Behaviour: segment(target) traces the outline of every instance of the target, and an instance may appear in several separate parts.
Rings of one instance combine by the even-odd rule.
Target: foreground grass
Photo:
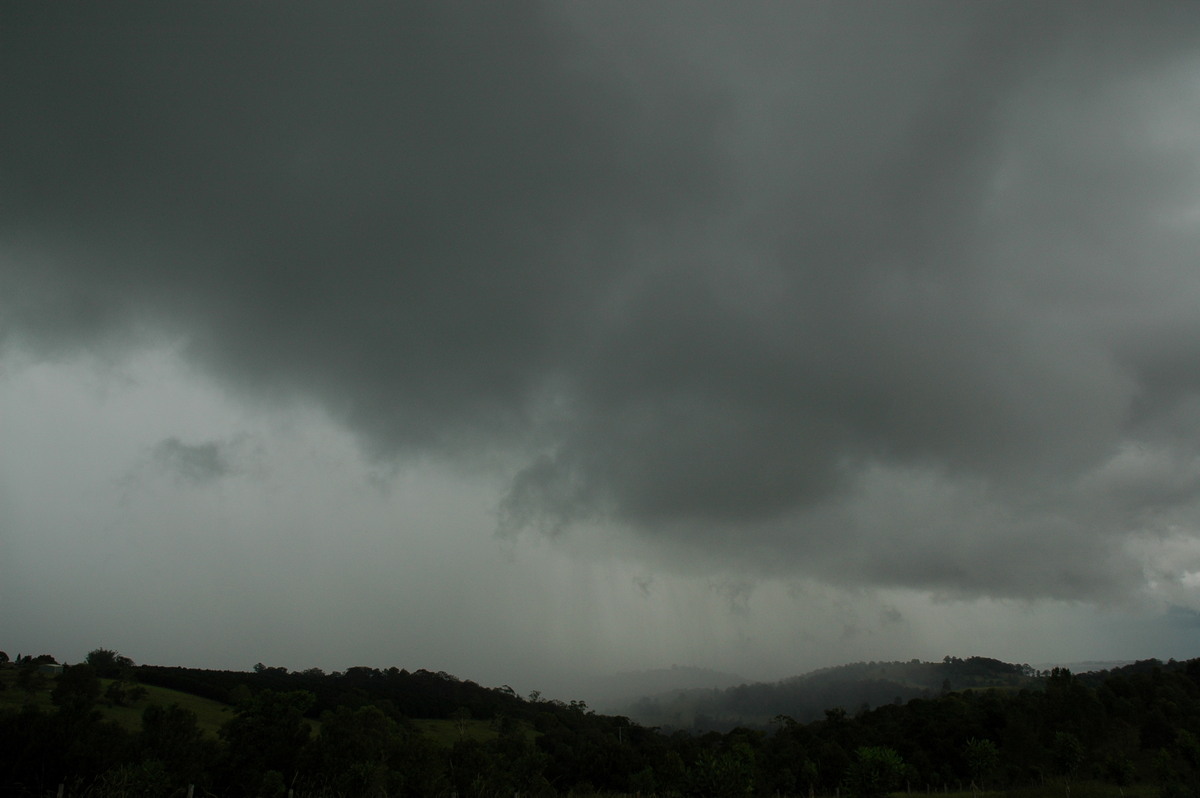
[[[904,798],[924,795],[943,798],[1159,798],[1159,787],[1148,784],[1139,784],[1122,787],[1106,782],[1090,780],[1078,780],[1068,783],[1058,780],[1052,780],[1042,785],[995,790],[961,791],[942,792],[935,790],[927,793],[923,791],[901,792],[893,793],[891,798]]]
[[[887,794],[886,798],[918,798],[922,796],[945,798],[1159,798],[1160,792],[1157,786],[1146,784],[1121,787],[1104,782],[1075,780],[1068,786],[1065,782],[1054,780],[1041,785],[1017,788],[955,791],[931,790],[898,791]],[[572,798],[676,798],[677,793],[626,793],[607,791],[589,791],[571,790],[560,794]],[[815,798],[849,798],[849,794],[843,791],[836,793],[815,793]],[[775,798],[814,798],[809,793],[780,794]]]
[[[1065,783],[1048,781],[1045,785],[1008,789],[967,791],[913,791],[909,792],[901,791],[890,793],[886,798],[914,798],[925,795],[947,798],[1159,798],[1159,788],[1149,785],[1135,785],[1122,788],[1105,782],[1078,781],[1071,783],[1069,793]],[[627,793],[607,791],[571,790],[558,794],[567,798],[675,798],[678,793]],[[787,794],[781,798],[811,798],[807,793]],[[838,798],[833,794],[816,792],[816,798]],[[848,798],[847,793],[838,793],[843,798]]]

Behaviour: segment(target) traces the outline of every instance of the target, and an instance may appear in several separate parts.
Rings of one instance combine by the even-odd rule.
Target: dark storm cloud
[[[501,525],[561,530],[589,521],[617,521],[645,534],[784,568],[967,593],[1085,596],[1131,580],[1119,546],[1153,514],[1193,509],[1200,487],[1195,478],[1151,479],[1164,462],[1193,455],[1200,426],[1195,222],[1200,199],[1192,115],[1200,9],[1190,4],[937,4],[545,6],[410,4],[170,6],[147,13],[26,7],[4,25],[0,191],[4,199],[0,335],[34,349],[105,345],[135,335],[171,335],[213,374],[254,395],[315,397],[382,458],[429,450],[459,456],[500,451],[518,462]],[[1146,460],[1113,458],[1142,444],[1156,450]]]
[[[5,185],[12,209],[4,238],[20,251],[9,266],[23,290],[12,321],[45,336],[95,336],[132,321],[177,323],[199,356],[247,383],[312,389],[386,447],[452,437],[454,427],[523,425],[528,395],[557,357],[596,281],[610,278],[614,264],[600,260],[611,233],[648,219],[664,223],[686,203],[685,194],[707,195],[709,160],[695,155],[706,126],[689,124],[688,98],[653,111],[579,71],[548,21],[527,5],[493,11],[414,4],[326,14],[317,8],[276,7],[280,17],[234,5],[222,10],[125,20],[107,11],[87,20],[62,17],[13,26],[5,57],[19,79],[6,84]],[[676,133],[694,126],[692,145]]]

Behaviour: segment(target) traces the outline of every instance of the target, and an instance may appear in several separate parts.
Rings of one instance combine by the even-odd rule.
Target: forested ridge
[[[260,666],[245,672],[137,665],[101,648],[82,663],[56,671],[49,656],[20,658],[0,671],[0,794],[11,796],[84,796],[183,796],[192,784],[195,796],[417,796],[608,795],[709,796],[844,795],[871,798],[888,793],[987,791],[1031,795],[1140,795],[1185,798],[1200,796],[1200,658],[1185,662],[1149,660],[1109,671],[1077,675],[1060,668],[1047,673],[983,658],[947,658],[941,663],[864,663],[801,678],[842,682],[856,669],[864,679],[907,672],[925,695],[875,706],[830,706],[810,722],[779,712],[763,724],[720,731],[670,730],[594,712],[583,702],[518,696],[509,686],[487,687],[440,672],[355,667],[339,673]],[[146,690],[172,689],[220,702],[221,723],[215,736],[204,732],[194,711],[147,698]],[[114,707],[142,713],[132,728],[113,719]],[[925,686],[942,674],[937,690]]]

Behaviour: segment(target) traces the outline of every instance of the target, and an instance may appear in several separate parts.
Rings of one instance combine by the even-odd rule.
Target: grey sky
[[[697,665],[771,677],[841,659],[981,654],[1028,661],[1195,654],[1200,566],[1200,8],[1190,3],[656,3],[636,4],[181,4],[145,9],[35,4],[5,10],[0,32],[0,553],[3,600],[29,616],[0,631],[56,646],[69,658],[102,644],[144,661],[206,656],[212,664],[391,664],[449,670],[486,681],[555,680],[579,669]],[[145,634],[71,610],[93,591]]]

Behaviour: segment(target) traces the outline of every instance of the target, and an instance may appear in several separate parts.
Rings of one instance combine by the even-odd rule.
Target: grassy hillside
[[[99,709],[106,718],[114,720],[129,731],[138,731],[141,727],[141,716],[146,707],[152,705],[168,706],[174,703],[194,713],[197,717],[199,727],[205,735],[215,738],[219,727],[230,719],[234,713],[232,707],[213,700],[170,689],[154,686],[145,686],[147,693],[145,697],[129,706],[106,706],[103,701],[99,704]],[[102,680],[102,686],[107,687],[111,680]]]
[[[232,708],[223,703],[174,690],[155,686],[144,686],[146,693],[144,697],[128,706],[111,705],[102,699],[97,703],[97,708],[105,719],[113,720],[129,731],[138,731],[141,727],[141,716],[147,706],[176,704],[194,713],[197,717],[199,726],[205,735],[215,738],[219,727],[232,717]],[[28,692],[17,686],[17,671],[13,669],[0,670],[0,710],[19,710],[23,707],[32,705],[46,712],[54,711],[51,695],[56,677],[44,676],[38,681],[36,690]],[[113,680],[101,679],[102,694]]]
[[[145,696],[127,706],[119,706],[100,700],[96,706],[104,719],[114,721],[130,732],[140,731],[142,714],[147,707],[153,705],[168,706],[175,704],[195,714],[200,728],[205,735],[215,739],[219,728],[234,715],[234,708],[228,704],[181,691],[153,685],[143,685]],[[442,747],[449,748],[461,740],[471,740],[483,743],[497,739],[499,735],[494,723],[488,720],[466,718],[460,721],[449,719],[418,719],[411,721],[413,729]],[[57,677],[42,676],[35,691],[28,692],[18,687],[16,669],[0,670],[0,710],[19,710],[26,706],[34,706],[45,712],[53,712],[55,708],[50,698]],[[527,737],[532,740],[536,733],[527,724],[521,723]],[[314,735],[320,732],[320,722],[309,719]],[[101,678],[102,693],[114,680]]]

